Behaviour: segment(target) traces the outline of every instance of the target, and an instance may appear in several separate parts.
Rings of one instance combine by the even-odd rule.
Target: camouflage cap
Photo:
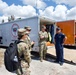
[[[46,29],[47,28],[43,25],[42,24],[42,28]]]
[[[24,35],[29,33],[23,28],[19,28],[21,29],[18,29],[18,36]]]
[[[27,26],[23,28],[26,28],[24,29],[31,30],[31,27],[29,26]]]

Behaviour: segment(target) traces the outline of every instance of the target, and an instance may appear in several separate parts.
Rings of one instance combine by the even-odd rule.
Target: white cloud
[[[8,7],[4,10],[3,11],[4,14],[9,15],[13,15],[21,17],[24,17],[36,15],[36,10],[31,6],[30,5],[26,6],[21,6],[19,5],[17,6],[13,4],[14,5],[12,5]]]
[[[76,8],[76,7],[75,7],[71,8],[71,9],[67,11],[67,19],[76,19],[76,10],[75,12]]]
[[[65,20],[66,18],[66,13],[67,9],[65,5],[57,5],[55,8],[52,6],[47,7],[44,11],[39,10],[41,11],[39,11],[41,16],[42,15],[43,15],[48,17],[57,21],[60,20]]]
[[[47,6],[45,2],[42,1],[44,0],[22,0],[23,4],[30,5],[31,5],[39,9],[43,9]]]
[[[8,6],[6,3],[1,0],[0,1],[0,13],[4,12],[3,11],[3,9],[7,8]]]
[[[38,9],[43,9],[47,6],[46,3],[45,3],[42,1],[38,0],[36,4]]]
[[[47,7],[44,11],[40,10],[39,11],[40,15],[42,16],[46,16],[52,18],[53,18],[53,13],[54,7],[52,6]]]
[[[29,5],[36,6],[36,4],[37,0],[20,0],[24,3],[23,4]]]
[[[65,5],[57,5],[54,12],[53,13],[53,18],[56,20],[65,20],[66,19],[66,15],[67,9]]]
[[[0,0],[0,22],[1,22],[3,18],[6,22],[8,18],[8,16],[13,15],[16,17],[14,18],[22,17],[20,18],[24,17],[28,17],[35,16],[38,14],[36,14],[36,10],[33,6],[29,5],[24,6],[18,5],[13,4],[9,6],[7,3],[3,2],[1,1],[3,0]],[[76,17],[76,10],[75,12],[76,8],[76,7],[74,7],[68,10],[66,6],[64,5],[57,5],[56,7],[52,6],[46,7],[44,10],[39,8],[38,6],[39,11],[39,15],[41,16],[45,16],[50,18],[56,21],[62,21],[68,19],[75,19]],[[38,5],[43,8],[44,7],[40,6],[42,4],[39,3]],[[44,2],[42,0],[40,1]]]
[[[55,7],[51,6],[47,7],[44,11],[40,10],[39,11],[39,12],[41,16],[45,16],[50,18],[56,21],[60,21],[67,20],[76,19],[76,10],[75,12],[76,8],[76,7],[74,7],[68,10],[66,6],[64,5],[58,5]]]
[[[75,12],[76,8],[76,7],[72,8],[71,9],[67,11],[67,16],[72,16],[76,15],[76,10]]]
[[[76,0],[51,0],[57,3],[55,4],[59,4],[63,3],[70,6],[76,6]]]
[[[4,9],[2,11],[3,16],[0,17],[0,22],[3,18],[4,19],[6,23],[7,20],[5,19],[9,19],[8,18],[10,15],[14,15],[16,19],[16,17],[22,17],[20,18],[25,17],[29,17],[36,16],[36,12],[35,8],[30,5],[24,6],[17,5],[19,6],[17,6],[13,4],[10,6],[8,6]],[[7,17],[7,18],[6,18],[6,17]]]

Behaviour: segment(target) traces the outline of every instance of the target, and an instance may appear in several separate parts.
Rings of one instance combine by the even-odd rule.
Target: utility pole
[[[36,0],[36,13],[38,16],[38,7],[37,9],[38,4],[38,0]]]

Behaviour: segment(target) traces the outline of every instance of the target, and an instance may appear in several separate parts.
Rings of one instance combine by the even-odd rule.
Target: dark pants
[[[63,55],[64,57],[63,52],[63,45],[55,45],[56,51],[56,61],[59,62],[64,62],[64,60]]]

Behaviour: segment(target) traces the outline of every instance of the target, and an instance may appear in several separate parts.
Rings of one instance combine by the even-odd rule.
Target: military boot
[[[46,60],[46,56],[44,56],[43,59]]]
[[[40,61],[43,62],[43,60],[44,59],[40,58]]]
[[[28,69],[30,67],[30,63],[28,63]]]

